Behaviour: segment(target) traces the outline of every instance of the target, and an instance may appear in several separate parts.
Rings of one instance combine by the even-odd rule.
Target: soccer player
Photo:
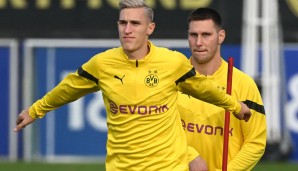
[[[246,74],[234,67],[232,79],[232,96],[248,105],[252,113],[251,119],[247,122],[241,121],[232,116],[230,119],[228,156],[228,171],[238,170],[249,171],[255,166],[262,156],[265,150],[266,140],[266,120],[264,108],[261,96],[254,80]],[[183,128],[186,133],[188,145],[194,148],[207,163],[209,171],[221,170],[222,166],[223,146],[223,132],[225,113],[224,109],[208,103],[198,100],[186,95],[179,94],[178,109],[181,116]],[[223,29],[221,17],[215,10],[208,8],[198,8],[189,14],[188,19],[188,41],[192,55],[189,61],[194,67],[199,74],[206,75],[218,85],[218,89],[226,91],[228,66],[227,62],[222,59],[220,52],[221,45],[225,38],[225,30]]]
[[[42,118],[46,113],[92,92],[102,91],[107,114],[107,123],[108,131],[106,165],[106,171],[140,171],[144,170],[161,171],[185,171],[189,169],[186,137],[181,124],[181,120],[176,105],[179,89],[183,92],[226,108],[239,118],[248,121],[251,115],[249,108],[243,103],[217,89],[207,77],[196,74],[195,70],[188,62],[186,57],[178,52],[155,46],[148,38],[154,32],[153,12],[143,0],[121,0],[119,4],[120,10],[118,24],[118,29],[121,47],[113,48],[94,56],[74,73],[70,74],[65,78],[53,89],[27,109],[21,112],[17,120],[16,132],[33,122],[38,118]]]

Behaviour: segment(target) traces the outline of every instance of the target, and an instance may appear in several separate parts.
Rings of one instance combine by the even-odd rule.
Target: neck
[[[130,60],[140,60],[144,58],[150,51],[150,49],[149,45],[145,44],[147,45],[141,47],[140,49],[133,51],[124,50],[126,54]]]
[[[196,63],[195,60],[192,59],[191,62],[192,64],[199,73],[203,75],[213,75],[219,68],[222,62],[221,57],[217,57],[213,59],[212,60],[205,63]]]

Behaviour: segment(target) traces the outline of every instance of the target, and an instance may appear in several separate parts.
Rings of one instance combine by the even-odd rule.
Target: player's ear
[[[148,36],[152,34],[155,28],[155,23],[153,22],[151,22],[148,27],[147,32],[147,34]]]
[[[224,41],[226,33],[225,34],[225,30],[220,30],[218,34],[219,34],[218,43],[218,44],[222,44],[223,40]]]

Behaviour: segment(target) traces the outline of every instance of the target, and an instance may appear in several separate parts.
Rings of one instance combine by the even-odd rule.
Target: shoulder
[[[97,66],[113,63],[116,63],[122,60],[120,59],[123,58],[124,54],[121,47],[117,47],[119,48],[114,48],[106,50],[102,52],[100,52],[91,57],[91,59],[87,62]]]
[[[176,58],[186,58],[186,56],[182,53],[178,51],[167,48],[166,47],[156,46],[152,44],[152,48],[154,52],[160,54],[158,55],[163,55],[167,57]]]
[[[116,47],[118,48],[113,48],[106,50],[102,52],[100,52],[94,55],[92,58],[98,58],[98,59],[102,58],[106,58],[108,56],[116,57],[121,55],[122,53],[123,55],[122,48],[120,47]]]
[[[242,71],[235,67],[234,67],[233,71],[233,75],[234,79],[238,80],[238,82],[244,85],[249,86],[254,85],[252,86],[256,85],[256,83],[252,77]]]
[[[83,68],[86,70],[90,71],[91,70],[103,70],[107,67],[118,65],[118,63],[122,60],[120,60],[123,53],[123,51],[121,54],[121,48],[111,48],[113,49],[109,49],[102,52],[100,52],[91,57],[87,62],[83,64]]]
[[[159,51],[158,54],[160,60],[164,60],[168,63],[169,63],[171,67],[174,67],[179,70],[179,68],[182,68],[188,66],[190,64],[187,57],[182,53],[178,51],[165,48],[161,47],[159,47],[158,50]]]
[[[260,93],[259,88],[256,83],[254,79],[250,76],[242,71],[238,69],[236,69],[232,72],[234,72],[233,77],[232,79],[234,80],[233,83],[234,85],[232,86],[233,88],[236,92],[237,93],[240,100],[248,100],[256,102],[260,104],[262,103],[261,97]]]

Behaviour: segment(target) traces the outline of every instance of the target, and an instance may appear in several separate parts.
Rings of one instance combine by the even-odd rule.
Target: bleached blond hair
[[[122,9],[129,8],[144,8],[146,12],[146,13],[150,19],[151,21],[152,22],[154,18],[154,13],[151,7],[148,6],[144,0],[120,0],[119,4],[120,12]]]

